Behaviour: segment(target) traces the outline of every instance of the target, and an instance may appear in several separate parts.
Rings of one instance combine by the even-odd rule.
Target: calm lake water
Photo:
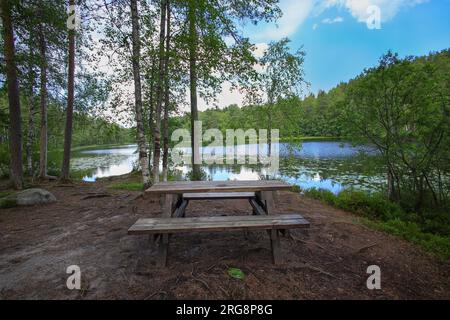
[[[207,165],[202,166],[209,180],[253,180],[278,178],[305,189],[312,188],[321,188],[337,193],[345,188],[351,187],[366,190],[377,190],[386,182],[382,174],[383,170],[377,162],[376,152],[368,146],[354,146],[347,142],[333,141],[307,141],[299,143],[282,143],[278,145],[280,157],[280,166],[277,172],[269,174],[267,168],[256,165]],[[73,170],[82,170],[85,174],[83,181],[94,181],[98,178],[125,174],[131,172],[137,165],[137,145],[125,145],[120,147],[104,149],[84,150],[75,153],[71,164]],[[179,180],[185,179],[190,170],[190,166],[172,167],[172,174]],[[252,145],[246,147],[251,149]]]

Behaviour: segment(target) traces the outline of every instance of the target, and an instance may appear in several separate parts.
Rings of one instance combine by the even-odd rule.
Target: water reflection
[[[306,189],[315,187],[329,190],[336,193],[347,187],[352,187],[367,190],[379,189],[385,182],[382,174],[382,167],[374,161],[376,153],[372,148],[365,146],[355,147],[348,143],[335,141],[310,141],[301,143],[283,143],[279,144],[280,162],[280,169],[274,174],[261,165],[206,165],[202,167],[208,180],[254,180],[278,178]],[[78,152],[72,162],[72,170],[85,170],[89,172],[84,176],[83,181],[93,181],[97,178],[125,174],[131,172],[137,165],[136,145],[129,145],[118,148],[89,150]],[[173,174],[178,179],[185,179],[191,169],[188,165],[172,168]],[[257,151],[257,146],[251,145],[244,148]],[[242,146],[237,148],[242,151]]]

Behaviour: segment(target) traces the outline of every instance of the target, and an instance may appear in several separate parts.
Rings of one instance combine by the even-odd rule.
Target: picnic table
[[[205,232],[266,229],[269,233],[271,241],[272,259],[275,264],[280,261],[279,232],[295,228],[309,227],[309,223],[300,214],[285,214],[281,215],[275,213],[275,192],[282,190],[288,190],[292,187],[285,182],[273,180],[260,180],[256,181],[188,181],[162,182],[156,183],[145,192],[149,194],[162,196],[162,206],[163,218],[148,218],[140,219],[128,230],[128,234],[136,235],[143,234],[156,235],[159,239],[159,264],[166,266],[170,235],[183,232]],[[242,216],[186,217],[186,209],[190,201],[207,200],[216,200],[218,199],[248,199],[253,209],[251,215]]]

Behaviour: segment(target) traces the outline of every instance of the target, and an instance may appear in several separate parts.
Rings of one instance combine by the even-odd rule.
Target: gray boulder
[[[16,205],[23,206],[52,203],[57,201],[56,197],[53,194],[46,190],[38,188],[33,188],[31,189],[27,189],[7,197],[11,201],[16,201]]]

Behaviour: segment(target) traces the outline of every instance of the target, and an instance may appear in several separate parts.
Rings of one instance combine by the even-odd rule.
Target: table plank
[[[177,193],[193,193],[216,192],[252,192],[265,191],[288,190],[292,187],[285,182],[274,180],[257,180],[253,181],[184,181],[162,182],[157,183],[145,191],[148,193],[165,194],[169,193],[173,194]]]

